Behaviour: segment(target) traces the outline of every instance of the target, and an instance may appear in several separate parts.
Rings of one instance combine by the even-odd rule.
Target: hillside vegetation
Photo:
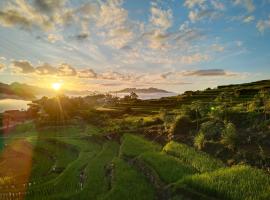
[[[184,199],[195,200],[199,199],[244,200],[270,200],[270,105],[269,80],[255,83],[240,85],[224,86],[203,91],[191,92],[175,97],[163,98],[159,100],[140,100],[134,95],[121,99],[108,95],[97,95],[86,97],[71,98],[64,96],[60,96],[33,101],[28,111],[31,120],[18,125],[14,128],[2,129],[0,163],[0,199],[49,199],[101,199],[128,199],[133,200],[150,199]]]

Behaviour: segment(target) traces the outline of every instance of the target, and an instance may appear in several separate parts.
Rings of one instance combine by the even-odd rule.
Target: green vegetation
[[[199,171],[202,172],[213,171],[217,169],[225,167],[225,166],[221,161],[214,158],[203,152],[196,151],[195,149],[184,144],[182,144],[174,142],[169,142],[163,149],[163,151],[169,154],[177,157],[177,158],[181,160],[185,163],[189,164]]]
[[[237,200],[241,199],[252,200],[265,199],[265,200],[270,198],[270,180],[269,176],[260,170],[256,169],[246,166],[234,166],[230,168],[221,169],[211,172],[195,175],[190,176],[183,179],[176,183],[175,188],[180,187],[184,184],[191,188],[202,192],[211,196],[216,197],[220,199],[228,199]]]
[[[105,195],[104,199],[112,200],[127,199],[142,199],[148,200],[155,199],[154,196],[154,191],[153,186],[150,185],[142,174],[138,172],[122,160],[117,158],[115,159],[114,159],[112,163],[114,168],[113,167],[114,173],[114,178],[111,191],[106,195]]]
[[[135,157],[145,152],[149,152],[158,151],[162,148],[158,144],[148,141],[139,136],[137,136],[129,134],[125,134],[123,138],[123,141],[121,146],[120,153],[122,156],[133,157]]]
[[[157,100],[139,100],[134,93],[122,99],[109,95],[97,95],[73,98],[62,96],[51,98],[44,98],[32,102],[29,110],[30,116],[25,123],[19,123],[9,130],[2,129],[0,162],[0,199],[25,199],[34,200],[43,199],[47,200],[92,199],[186,199],[195,200],[199,199],[250,200],[265,200],[270,198],[270,151],[269,147],[270,135],[269,80],[256,83],[226,86],[194,92],[188,91],[181,95]],[[61,110],[58,105],[59,101],[62,105]]]
[[[165,154],[161,152],[155,153],[150,152],[152,153],[145,153],[140,156],[140,160],[141,159],[152,167],[158,174],[163,181],[167,183],[172,183],[188,175],[194,174],[197,171],[192,167],[171,156]]]

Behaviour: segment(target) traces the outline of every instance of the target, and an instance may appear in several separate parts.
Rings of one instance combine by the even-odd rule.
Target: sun
[[[53,83],[51,84],[53,85],[51,85],[54,90],[57,91],[61,89],[62,84],[57,82]]]

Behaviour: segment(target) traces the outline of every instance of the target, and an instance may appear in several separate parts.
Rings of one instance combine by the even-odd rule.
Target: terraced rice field
[[[75,199],[104,199],[108,200],[129,199],[133,200],[170,199],[254,199],[270,199],[270,177],[262,171],[248,166],[240,166],[226,167],[222,162],[192,148],[176,142],[170,142],[163,147],[138,135],[132,134],[124,134],[121,138],[120,142],[103,136],[99,129],[93,126],[85,127],[68,127],[43,131],[37,131],[33,128],[29,130],[18,130],[3,139],[5,144],[0,155],[0,199],[6,200],[17,199]]]

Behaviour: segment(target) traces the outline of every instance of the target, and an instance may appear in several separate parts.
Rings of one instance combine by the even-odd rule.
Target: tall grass
[[[167,153],[176,157],[182,161],[192,166],[196,169],[201,172],[204,172],[213,171],[220,168],[225,167],[225,166],[221,161],[214,158],[205,153],[200,151],[196,151],[195,149],[184,144],[171,141],[164,146],[163,151]]]
[[[196,173],[196,170],[191,166],[189,166],[185,164],[177,159],[164,153],[160,152],[148,152],[150,153],[145,153],[140,156],[139,159],[141,159],[153,168],[158,174],[162,180],[163,181],[167,183],[172,183],[188,175],[190,175]]]
[[[120,155],[123,156],[131,157],[135,157],[143,153],[148,152],[158,151],[161,150],[161,146],[156,143],[154,143],[145,139],[142,137],[129,134],[125,134],[127,135],[124,135],[123,140],[120,151]]]
[[[101,199],[112,200],[129,199],[148,200],[154,199],[154,188],[147,182],[145,177],[130,166],[122,160],[118,158],[115,158],[113,162],[114,167],[114,171],[112,187],[111,191]]]
[[[194,189],[210,196],[215,197],[219,199],[244,200],[270,200],[270,177],[262,171],[251,167],[242,165],[243,166],[238,166],[234,166],[230,168],[225,168],[217,170],[213,172],[208,172],[206,173],[193,175],[185,178],[177,183],[175,189],[182,186],[183,184],[190,188]]]

